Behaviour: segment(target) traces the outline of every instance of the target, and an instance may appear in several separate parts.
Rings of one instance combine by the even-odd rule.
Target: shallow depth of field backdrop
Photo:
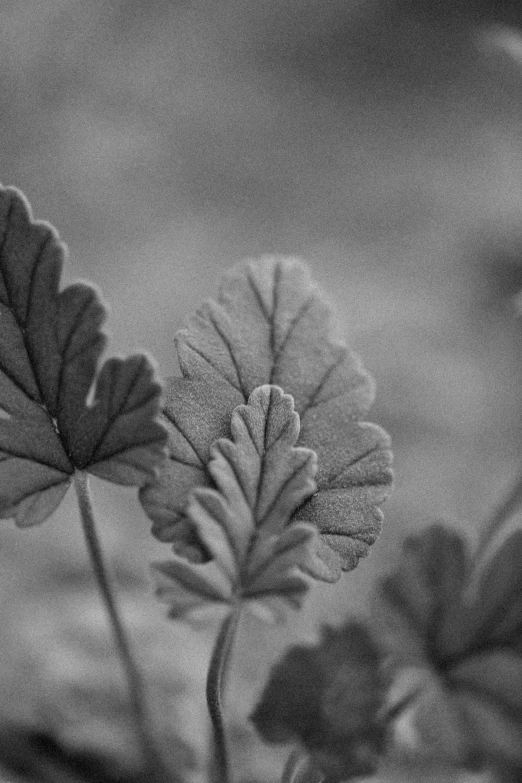
[[[369,418],[388,428],[394,442],[396,481],[393,497],[385,506],[385,529],[370,558],[334,586],[316,586],[302,613],[291,617],[285,630],[266,630],[247,620],[237,650],[238,684],[231,695],[231,712],[247,714],[272,662],[290,641],[313,639],[319,622],[341,620],[348,612],[362,610],[374,578],[393,563],[404,534],[442,515],[472,532],[519,471],[522,418],[522,321],[516,317],[522,280],[522,42],[517,31],[522,15],[515,2],[495,10],[482,0],[440,3],[373,0],[146,0],[6,0],[0,7],[0,182],[23,188],[37,216],[55,224],[71,250],[64,281],[85,277],[97,283],[111,305],[110,332],[115,353],[147,348],[157,359],[163,377],[177,372],[172,336],[202,299],[214,293],[223,270],[244,258],[272,252],[303,256],[337,309],[337,333],[359,353],[377,381],[377,399]],[[72,499],[42,528],[21,532],[5,521],[0,528],[0,623],[5,632],[0,647],[0,710],[5,718],[39,722],[73,744],[116,742],[66,703],[76,678],[112,678],[110,665],[86,676],[78,638],[91,656],[89,634],[103,638],[105,620],[89,587],[77,511]],[[149,536],[149,523],[131,492],[93,482],[100,523],[137,640],[147,623],[160,630],[156,665],[175,685],[184,714],[184,735],[200,733],[199,750],[204,743],[202,687],[211,636],[166,623],[148,584],[148,561],[169,552]],[[255,740],[245,736],[237,744],[255,754]],[[244,759],[245,769],[256,775],[255,761]]]

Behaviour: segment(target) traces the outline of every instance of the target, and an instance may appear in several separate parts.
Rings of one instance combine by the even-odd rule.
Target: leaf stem
[[[286,763],[282,776],[281,783],[327,783],[327,778],[311,761],[307,753],[300,748],[296,748],[291,753]]]
[[[101,546],[96,527],[87,473],[77,470],[74,475],[74,483],[79,505],[83,531],[93,570],[102,599],[110,622],[115,644],[127,682],[136,734],[139,741],[145,766],[150,780],[156,783],[170,780],[155,744],[146,703],[144,683],[139,669],[134,659],[131,649],[117,605],[103,556]]]
[[[223,699],[231,652],[241,612],[241,605],[239,601],[226,616],[219,631],[210,662],[207,679],[206,694],[208,710],[212,721],[214,745],[213,761],[215,765],[212,771],[211,779],[216,783],[231,783],[231,777],[229,765],[229,754],[223,716]]]
[[[293,749],[288,758],[284,768],[281,780],[281,783],[293,783],[298,773],[300,767],[304,762],[303,757],[303,753],[301,749]]]
[[[512,517],[522,504],[522,475],[515,483],[505,498],[497,507],[486,523],[482,531],[475,554],[475,561],[480,560],[485,551],[503,524]]]

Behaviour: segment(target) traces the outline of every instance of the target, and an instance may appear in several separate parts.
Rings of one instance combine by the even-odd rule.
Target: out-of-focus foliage
[[[434,757],[472,768],[494,768],[501,774],[516,776],[522,773],[522,531],[517,531],[506,539],[476,578],[465,543],[459,534],[441,525],[433,525],[425,533],[408,538],[396,571],[382,581],[376,604],[379,615],[378,626],[391,656],[391,668],[418,693],[411,707],[411,720],[424,751]]]
[[[355,776],[366,776],[375,771],[385,744],[386,726],[383,712],[387,683],[382,667],[382,653],[363,624],[352,621],[339,629],[325,628],[320,642],[316,647],[293,646],[272,671],[269,681],[252,716],[252,720],[263,738],[269,742],[299,741],[315,765],[329,780],[346,780]]]
[[[84,770],[95,764],[97,759],[125,781],[142,775],[140,750],[136,743],[126,684],[103,608],[92,588],[92,579],[88,573],[71,573],[67,581],[53,580],[44,592],[32,601],[21,598],[18,603],[18,618],[14,631],[10,629],[13,662],[8,664],[11,674],[23,672],[24,686],[18,688],[18,701],[10,707],[4,702],[2,724],[12,734],[0,736],[0,767],[14,765],[17,751],[23,754],[24,742],[33,755],[32,764],[38,766],[38,746],[41,750],[41,761],[45,767],[46,743],[57,765],[84,759]],[[206,739],[195,732],[197,709],[189,706],[194,694],[188,692],[190,684],[175,661],[183,659],[183,651],[176,650],[176,638],[168,624],[162,622],[147,594],[146,585],[129,582],[120,592],[121,609],[149,691],[149,703],[156,736],[173,768],[184,774],[194,768]],[[4,642],[4,663],[8,645]],[[204,663],[204,649],[199,655]]]

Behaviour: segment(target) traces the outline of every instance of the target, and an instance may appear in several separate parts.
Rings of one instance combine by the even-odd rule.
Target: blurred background
[[[243,724],[271,664],[290,642],[315,639],[319,623],[341,621],[348,613],[364,611],[374,578],[392,565],[405,534],[441,516],[473,535],[520,471],[522,356],[522,39],[520,2],[397,0],[111,0],[4,0],[0,9],[0,182],[23,189],[37,217],[54,223],[71,250],[64,282],[86,277],[100,286],[111,307],[111,351],[122,353],[145,348],[156,357],[163,377],[178,372],[172,336],[202,299],[215,293],[222,271],[243,258],[271,252],[303,256],[337,310],[336,333],[361,355],[377,382],[377,399],[370,418],[389,430],[394,443],[396,482],[393,497],[385,506],[385,530],[371,557],[335,586],[317,586],[303,613],[291,618],[287,627],[266,632],[247,620],[239,643],[231,711]],[[100,747],[129,756],[129,738],[121,728],[121,684],[88,572],[74,500],[71,496],[54,518],[37,530],[21,531],[4,522],[0,535],[0,610],[2,617],[0,708],[4,719],[43,725],[72,747]],[[154,541],[134,492],[93,483],[105,543],[135,638],[150,641],[140,649],[152,683],[184,712],[184,746],[179,749],[189,765],[204,752],[202,679],[212,634],[167,623],[153,597],[147,570],[150,559],[168,556],[168,549]],[[246,775],[271,777],[269,761],[256,770],[249,730],[237,728]],[[104,671],[107,704],[92,695]],[[161,720],[169,725],[170,706]]]

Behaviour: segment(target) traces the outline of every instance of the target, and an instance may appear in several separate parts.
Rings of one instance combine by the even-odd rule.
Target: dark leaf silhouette
[[[271,620],[279,620],[281,602],[299,607],[310,583],[299,570],[313,564],[317,532],[313,526],[301,523],[289,523],[293,513],[315,490],[316,457],[310,449],[295,447],[299,432],[299,418],[293,407],[292,398],[276,386],[263,386],[252,392],[247,405],[239,405],[231,416],[231,440],[220,439],[211,447],[209,470],[217,488],[197,488],[191,494],[186,514],[213,561],[205,565],[190,563],[181,558],[157,564],[155,570],[160,579],[158,594],[170,606],[170,616],[177,617],[211,603],[226,604],[241,600]]]
[[[382,669],[382,654],[366,627],[361,622],[351,621],[339,629],[324,629],[320,643],[316,647],[294,646],[273,669],[268,683],[252,716],[253,723],[266,742],[284,742],[300,740],[315,765],[331,780],[346,780],[352,776],[369,775],[374,771],[385,741],[386,727],[383,711],[387,682]]]
[[[395,573],[383,580],[378,595],[379,627],[398,673],[405,673],[411,686],[419,689],[419,696],[414,703],[412,719],[431,752],[454,762],[471,766],[490,765],[522,771],[522,623],[520,617],[520,595],[522,580],[522,532],[518,531],[505,541],[477,580],[471,576],[473,564],[460,535],[438,523],[406,541],[402,558]]]
[[[107,340],[101,329],[107,313],[98,293],[91,285],[79,283],[59,291],[59,285],[65,250],[54,229],[46,223],[33,221],[29,205],[16,189],[0,187],[0,315],[3,327],[0,336],[0,517],[14,517],[18,525],[32,525],[42,521],[53,512],[63,497],[75,469],[86,470],[100,477],[123,484],[141,485],[152,478],[164,452],[166,432],[158,420],[160,389],[151,364],[145,356],[137,355],[124,359],[108,359],[97,376],[97,365]]]
[[[224,278],[217,301],[207,300],[175,339],[183,378],[173,378],[169,384],[165,414],[170,426],[169,460],[158,482],[141,491],[143,505],[154,522],[153,531],[160,540],[173,543],[177,551],[203,561],[206,553],[190,533],[185,518],[187,494],[192,486],[212,483],[207,469],[211,444],[219,437],[228,437],[233,407],[246,401],[255,388],[264,384],[276,384],[293,397],[302,422],[299,444],[312,449],[318,454],[317,493],[298,510],[297,519],[314,524],[320,533],[314,576],[334,582],[342,571],[352,569],[378,536],[383,518],[379,506],[389,494],[391,481],[389,438],[377,425],[362,422],[374,398],[373,383],[357,358],[346,347],[330,338],[331,312],[303,264],[295,259],[266,257],[235,268]]]

